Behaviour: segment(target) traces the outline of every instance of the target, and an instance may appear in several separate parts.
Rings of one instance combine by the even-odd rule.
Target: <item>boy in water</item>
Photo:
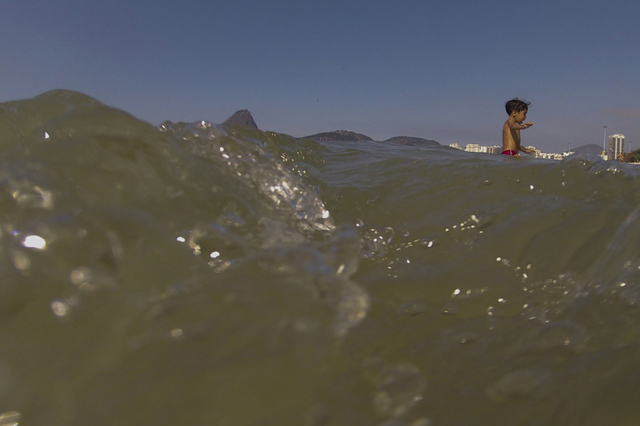
[[[521,147],[520,130],[526,129],[532,126],[532,122],[523,123],[527,116],[529,103],[515,98],[506,102],[505,107],[506,111],[509,116],[503,127],[502,138],[503,150],[500,154],[512,156],[518,156],[518,152],[522,151],[526,153],[533,153],[533,149],[526,149]]]

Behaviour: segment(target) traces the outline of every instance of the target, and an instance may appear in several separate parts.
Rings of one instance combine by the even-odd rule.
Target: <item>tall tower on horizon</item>
[[[615,134],[608,137],[608,149],[607,151],[608,159],[613,161],[617,160],[619,155],[624,155],[624,146],[625,136],[621,134]]]

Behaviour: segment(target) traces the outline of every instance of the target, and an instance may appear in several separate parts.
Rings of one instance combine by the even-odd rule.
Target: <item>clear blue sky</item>
[[[640,148],[640,4],[637,0],[466,1],[444,0],[335,1],[331,0],[178,1],[152,0],[0,0],[0,101],[29,98],[49,90],[61,88],[80,91],[150,122],[208,120],[219,124],[238,109],[249,109],[260,128],[299,136],[339,129],[354,130],[380,140],[399,135],[417,136],[449,143],[499,144],[506,100],[516,96],[533,102],[528,116],[536,125],[522,134],[524,142],[545,150],[558,152],[587,143],[603,144],[603,133],[624,133],[634,149]]]

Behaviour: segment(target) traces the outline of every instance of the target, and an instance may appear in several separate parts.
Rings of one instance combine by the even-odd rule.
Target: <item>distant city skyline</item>
[[[477,153],[496,154],[500,154],[502,150],[502,147],[498,145],[486,146],[474,143],[466,144],[464,148],[458,143],[449,144],[450,147],[468,152]],[[531,148],[535,150],[534,156],[537,158],[561,160],[572,152],[566,151],[560,153],[550,152],[543,152],[534,146],[526,146],[527,148]]]
[[[625,136],[621,134],[614,134],[607,137],[607,143],[604,150],[600,148],[595,144],[586,144],[558,152],[544,152],[532,145],[526,145],[525,148],[530,148],[535,150],[534,156],[537,158],[551,159],[560,160],[574,153],[574,150],[580,150],[588,147],[593,153],[593,149],[597,150],[599,155],[605,160],[612,161],[625,161],[625,154],[629,154],[634,151],[625,145]],[[464,144],[456,143],[452,143],[447,146],[453,148],[474,153],[500,154],[502,148],[498,145],[487,146],[475,143]]]
[[[239,109],[249,109],[260,129],[286,133],[296,137],[334,130],[350,130],[381,140],[403,135],[435,140],[443,144],[456,142],[498,145],[505,116],[504,103],[515,96],[532,102],[528,118],[536,124],[523,133],[523,142],[551,152],[590,143],[603,145],[603,126],[608,134],[625,134],[629,142],[640,139],[640,82],[637,78],[640,2],[614,0],[604,3],[573,0],[515,3],[504,0],[434,2],[365,0],[346,1],[242,0],[227,2],[150,0],[105,2],[23,0],[3,3],[0,25],[1,76],[0,102],[33,97],[53,89],[77,90],[156,125],[164,121],[211,121],[219,124]]]

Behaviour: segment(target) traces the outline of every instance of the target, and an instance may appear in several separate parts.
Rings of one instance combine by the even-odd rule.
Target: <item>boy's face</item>
[[[514,111],[514,120],[518,123],[520,124],[526,119],[528,110],[526,109],[519,111]]]

